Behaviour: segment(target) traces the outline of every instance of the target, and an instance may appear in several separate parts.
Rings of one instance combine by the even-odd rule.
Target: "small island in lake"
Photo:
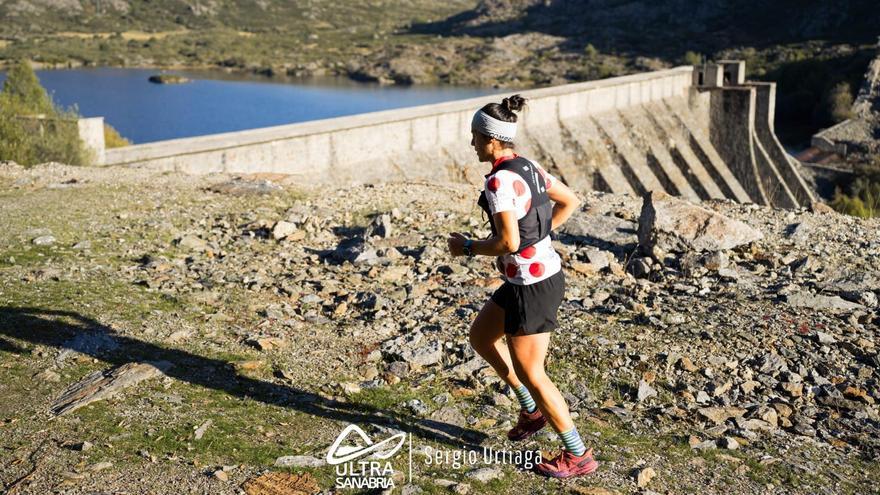
[[[148,78],[149,82],[160,84],[181,84],[190,82],[191,80],[181,75],[171,74],[156,74],[158,75],[153,75]]]

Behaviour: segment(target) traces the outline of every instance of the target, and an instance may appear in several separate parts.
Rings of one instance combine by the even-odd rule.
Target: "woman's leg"
[[[478,315],[473,322],[470,329],[470,342],[475,351],[489,363],[499,376],[513,389],[517,389],[523,384],[516,375],[508,348],[501,340],[504,335],[504,310],[491,299],[486,302]]]
[[[567,404],[558,389],[546,374],[543,366],[549,345],[551,333],[545,332],[531,335],[508,335],[507,339],[514,372],[524,383],[536,402],[538,407],[554,429],[558,432],[567,432],[574,427]]]

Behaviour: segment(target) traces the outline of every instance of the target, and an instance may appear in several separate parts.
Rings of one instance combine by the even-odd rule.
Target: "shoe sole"
[[[565,472],[547,471],[543,470],[540,465],[536,466],[537,473],[553,478],[562,479],[591,474],[597,470],[599,465],[597,461],[594,460],[590,463],[588,463],[583,467],[578,470]]]
[[[547,421],[545,417],[542,425],[538,428],[534,430],[528,432],[521,436],[517,437],[512,437],[508,435],[508,439],[511,441],[519,441],[524,440],[532,436],[543,429],[547,425]]]

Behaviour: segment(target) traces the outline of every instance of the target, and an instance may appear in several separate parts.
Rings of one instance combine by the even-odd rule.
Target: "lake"
[[[150,76],[161,72],[153,69],[91,68],[36,71],[40,81],[57,103],[65,107],[76,105],[80,114],[86,117],[101,116],[133,144],[300,122],[467,98],[499,92],[492,88],[469,88],[442,86],[418,86],[404,87],[359,83],[342,78],[270,80],[265,78],[233,75],[220,71],[166,71],[191,78],[192,82],[184,84],[157,84],[147,81]],[[0,82],[6,74],[0,73]]]

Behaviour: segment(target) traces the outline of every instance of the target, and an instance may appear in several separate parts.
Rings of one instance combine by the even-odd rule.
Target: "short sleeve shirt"
[[[504,278],[513,284],[528,285],[548,278],[561,270],[561,260],[551,244],[549,235],[517,254],[510,254],[501,256]],[[508,170],[499,170],[487,176],[484,185],[484,190],[490,211],[494,215],[501,212],[513,211],[517,220],[523,219],[531,207],[531,191],[519,174]],[[536,162],[532,163],[545,182],[545,188],[549,191],[558,180],[542,168]]]

